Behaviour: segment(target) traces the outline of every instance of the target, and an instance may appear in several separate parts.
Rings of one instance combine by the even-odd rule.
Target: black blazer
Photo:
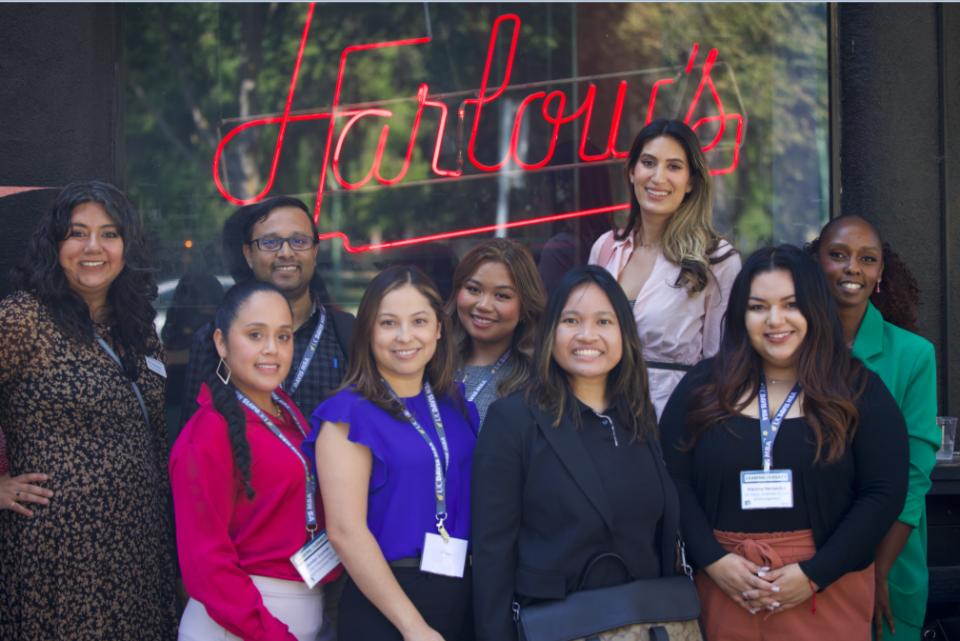
[[[600,476],[583,446],[571,418],[565,417],[558,427],[552,427],[552,416],[527,402],[520,391],[490,405],[478,441],[473,464],[472,501],[472,536],[474,599],[477,641],[510,641],[517,638],[511,607],[516,594],[520,601],[559,599],[574,591],[586,563],[599,553],[616,551],[610,529],[614,519],[611,503],[602,488]],[[654,440],[648,442],[664,494],[664,518],[649,525],[658,529],[662,575],[674,575],[675,540],[679,521],[677,493],[662,461],[659,447]],[[622,553],[632,577],[638,575],[626,552]]]

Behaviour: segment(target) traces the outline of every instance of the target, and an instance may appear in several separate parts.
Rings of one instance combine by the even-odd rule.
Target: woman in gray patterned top
[[[461,259],[454,274],[452,295],[446,309],[451,317],[460,360],[459,375],[465,386],[466,398],[476,404],[482,423],[489,403],[522,387],[532,375],[532,356],[537,322],[544,308],[546,296],[537,268],[528,250],[518,242],[506,239],[490,239],[476,246]]]

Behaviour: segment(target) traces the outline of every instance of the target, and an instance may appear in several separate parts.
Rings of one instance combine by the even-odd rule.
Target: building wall
[[[921,332],[938,346],[941,413],[960,413],[960,339],[954,326],[960,321],[960,82],[960,5],[838,4],[837,9],[837,51],[839,140],[840,212],[861,214],[875,221],[911,265],[923,289]],[[116,5],[0,5],[0,68],[5,82],[0,83],[0,187],[34,186],[51,188],[0,198],[0,274],[19,262],[37,214],[48,207],[55,189],[74,179],[100,178],[119,183],[122,147],[120,138],[122,82],[119,38],[121,9]],[[7,292],[7,279],[0,275],[0,294]]]
[[[960,96],[960,5],[873,5],[840,3],[838,9],[840,112],[840,213],[859,214],[875,222],[883,234],[910,265],[922,289],[920,332],[937,346],[940,387],[940,413],[955,415],[960,409],[960,339],[956,327],[960,310],[960,187]]]
[[[52,189],[24,192],[0,199],[0,274],[20,262],[25,242],[33,230],[37,214],[48,208],[57,189],[72,180],[95,178],[117,181],[118,118],[119,70],[118,10],[116,6],[0,4],[0,115],[0,187],[47,187]],[[7,292],[7,278],[0,279],[0,295]]]

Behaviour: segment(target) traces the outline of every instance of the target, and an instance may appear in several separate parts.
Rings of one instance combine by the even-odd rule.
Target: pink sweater
[[[254,414],[245,408],[251,455],[251,484],[255,493],[253,499],[247,499],[234,462],[225,419],[214,409],[209,389],[204,384],[198,396],[199,408],[184,427],[172,450],[169,469],[173,492],[179,560],[186,589],[190,596],[204,605],[209,616],[231,633],[252,641],[295,641],[294,635],[265,608],[260,594],[250,578],[254,575],[297,581],[301,578],[289,559],[307,540],[305,525],[305,477],[300,460]],[[286,414],[278,427],[298,450],[304,438]],[[317,492],[318,526],[324,528],[322,505]],[[281,391],[277,392],[294,407],[293,402]],[[339,573],[339,569],[327,577],[328,582]]]

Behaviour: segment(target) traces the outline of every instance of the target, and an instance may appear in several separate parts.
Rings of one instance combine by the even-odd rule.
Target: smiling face
[[[685,150],[675,139],[669,136],[659,136],[646,143],[629,175],[630,181],[641,210],[645,214],[668,216],[676,212],[686,196],[693,188],[689,163]]]
[[[868,300],[881,278],[883,269],[883,256],[881,242],[875,230],[863,219],[851,216],[850,219],[835,223],[821,239],[817,258],[826,278],[829,287],[838,305],[842,307],[865,307]]]
[[[621,360],[623,348],[621,331],[614,308],[603,290],[595,284],[589,283],[573,289],[561,312],[555,332],[552,354],[558,366],[568,374],[575,388],[579,383],[605,381],[608,374]]]
[[[294,300],[304,295],[308,290],[314,274],[319,246],[316,242],[306,251],[294,251],[289,242],[283,243],[278,252],[261,251],[255,243],[248,242],[243,245],[243,254],[258,281],[271,283],[281,290],[288,299]],[[307,213],[297,207],[283,206],[272,210],[266,218],[256,223],[251,230],[249,241],[267,238],[289,238],[297,235],[313,239],[313,230]]]
[[[67,235],[59,244],[59,262],[70,288],[81,296],[92,309],[104,303],[110,286],[124,268],[124,242],[118,225],[109,215],[102,204],[95,202],[87,202],[76,206],[73,210]]]
[[[795,376],[796,357],[807,333],[807,320],[801,312],[797,303],[793,278],[790,272],[783,269],[758,273],[752,280],[745,318],[746,328],[751,344],[763,361],[767,375],[773,378],[790,378]]]
[[[290,370],[293,354],[293,331],[291,310],[286,300],[275,292],[255,292],[237,310],[237,314],[228,329],[226,337],[219,329],[215,330],[213,338],[219,355],[229,367],[231,372],[231,381],[237,389],[262,406],[269,401],[270,394],[282,384]]]
[[[371,344],[372,353],[380,374],[398,394],[403,394],[402,390],[419,389],[427,365],[435,354],[441,331],[438,317],[429,300],[413,285],[405,284],[389,292],[381,299],[374,321]]]
[[[475,342],[497,345],[502,345],[504,350],[509,346],[514,332],[520,320],[521,306],[514,282],[506,266],[500,262],[490,261],[482,264],[463,284],[458,292],[456,301],[458,318],[461,325]]]

